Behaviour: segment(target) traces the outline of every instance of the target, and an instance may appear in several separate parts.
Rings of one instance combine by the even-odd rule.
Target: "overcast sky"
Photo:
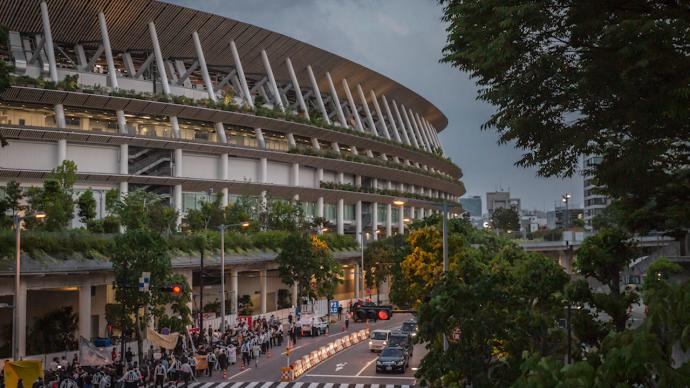
[[[493,111],[491,106],[476,100],[476,87],[466,74],[439,62],[445,39],[445,25],[441,22],[442,8],[433,0],[169,0],[167,1],[217,14],[282,33],[335,53],[380,72],[419,93],[441,109],[449,119],[449,125],[439,136],[446,154],[463,169],[467,195],[481,195],[485,209],[485,192],[499,189],[510,190],[513,197],[521,198],[523,209],[553,209],[554,203],[563,192],[573,193],[575,207],[582,204],[582,180],[578,177],[567,180],[538,178],[534,170],[515,167],[514,163],[522,153],[511,145],[498,145],[496,132],[479,129]]]

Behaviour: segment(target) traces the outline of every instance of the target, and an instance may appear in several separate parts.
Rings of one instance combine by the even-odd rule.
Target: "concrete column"
[[[17,306],[17,323],[18,327],[17,332],[17,355],[20,359],[26,355],[27,320],[27,299],[28,295],[25,281],[20,281],[19,293],[14,302]]]
[[[404,206],[400,206],[399,208],[398,215],[398,231],[400,234],[404,234],[405,225],[404,220]]]
[[[396,102],[393,99],[392,103],[393,107],[393,111],[395,112],[395,117],[397,120],[398,124],[400,127],[400,131],[402,135],[402,139],[406,145],[411,145],[410,138],[408,135],[408,132],[406,128]],[[391,117],[391,121],[395,121],[392,119]],[[384,97],[384,102],[385,100],[385,95]]]
[[[292,166],[291,181],[291,185],[295,187],[299,187],[300,186],[299,182],[300,178],[300,165],[297,163],[293,163]],[[299,199],[299,194],[295,194],[293,198],[296,201],[300,200]]]
[[[337,207],[337,234],[339,235],[343,235],[344,233],[344,198],[343,200],[342,198],[338,200]]]
[[[263,268],[260,272],[260,314],[266,314],[267,310],[267,270]]]
[[[209,75],[204,53],[203,50],[198,33],[197,31],[193,31],[192,36],[197,58],[199,62],[199,66],[202,76],[202,78],[210,100],[215,101],[217,100],[211,80]]]
[[[392,236],[392,204],[387,204],[386,225],[386,236],[388,237]]]
[[[390,133],[389,132],[383,115],[375,93],[373,90],[370,90],[370,96],[376,113],[380,121],[381,127],[383,131],[383,134],[386,139],[391,139]]]
[[[285,110],[280,96],[280,92],[277,85],[267,54],[265,50],[261,50],[261,55],[264,67],[268,78],[272,93],[274,97],[275,103],[280,109],[283,113]]]
[[[67,159],[67,143],[66,139],[60,139],[58,140],[57,149],[57,165],[59,165]]]
[[[245,100],[249,107],[254,108],[254,103],[248,85],[239,55],[235,42],[231,40],[230,46],[236,70],[239,77]]]
[[[402,139],[399,133],[395,118],[394,117],[390,108],[390,106],[384,94],[381,97],[383,102],[383,106],[386,114],[392,127],[392,131],[394,139],[399,143],[402,143]]]
[[[221,154],[219,160],[220,167],[219,170],[219,179],[225,181],[228,179],[228,154]],[[229,198],[228,197],[228,188],[223,186],[222,191],[222,206],[225,207],[228,205]]]
[[[361,271],[360,265],[357,263],[355,263],[353,271],[354,271],[355,294],[356,299],[363,298],[360,294],[360,289],[361,289],[360,285]]]
[[[378,238],[377,232],[378,230],[378,203],[376,202],[371,203],[372,209],[371,213],[372,217],[372,226],[371,224],[372,236],[373,240],[376,241]]]
[[[266,183],[267,181],[267,168],[268,170],[267,162],[267,158],[262,158],[260,159],[259,172],[259,183]]]
[[[404,118],[405,128],[406,128],[410,138],[414,147],[419,149],[420,148],[420,144],[416,135],[413,128],[404,105],[401,105],[402,118],[403,117]],[[397,110],[395,103],[394,104],[395,109]]]
[[[428,135],[426,130],[424,126],[423,125],[418,113],[416,111],[414,114],[416,123],[417,123],[419,130],[419,131],[422,135],[423,138],[426,143],[429,150],[433,150],[434,146],[429,135]]]
[[[331,124],[330,118],[328,116],[328,112],[326,111],[319,87],[312,69],[308,64],[307,69],[308,74],[316,101],[325,122],[329,125]]]
[[[360,116],[359,116],[356,105],[352,96],[347,80],[344,77],[342,80],[342,86],[345,91],[347,100],[355,120],[356,125],[356,129],[363,132],[364,131]]]
[[[337,92],[329,72],[326,72],[326,76],[331,96],[336,109],[336,113],[340,124],[342,127],[347,128],[348,127],[339,99]]]
[[[110,81],[110,86],[114,89],[118,89],[118,83],[116,70],[114,64],[107,26],[105,18],[103,12],[99,12],[98,15],[99,25],[102,38],[102,42],[106,59],[108,70],[108,77]]]
[[[297,99],[299,105],[306,119],[310,121],[310,117],[300,88],[299,83],[297,78],[290,58],[286,58],[286,65]]]
[[[48,58],[49,66],[50,79],[54,82],[59,82],[58,77],[56,65],[51,27],[49,17],[48,8],[46,2],[42,1],[40,4],[41,13],[43,28],[45,43],[45,51]]]
[[[357,201],[355,205],[355,215],[356,239],[359,244],[363,243],[362,242],[362,201]]]
[[[356,88],[361,103],[363,108],[372,134],[379,136],[379,135],[372,117],[371,112],[366,101],[366,99],[362,89],[361,85],[358,84]]]
[[[155,25],[153,22],[149,22],[148,26],[149,26],[150,37],[152,42],[155,57],[160,80],[165,94],[168,95],[170,94],[170,89],[167,74],[166,66],[163,58],[158,39]]]
[[[410,109],[408,108],[409,113],[409,117],[411,124],[412,127],[418,140],[418,142],[426,151],[430,150],[430,148],[422,134],[419,128],[415,119],[414,112]]]
[[[238,314],[238,278],[239,274],[237,268],[230,268],[230,282],[231,314]]]
[[[319,197],[317,200],[317,207],[316,211],[317,213],[317,217],[323,218],[324,216],[324,199],[323,197]]]
[[[79,286],[79,298],[78,296],[79,310],[78,322],[79,328],[79,335],[89,340],[91,339],[91,284],[88,280]]]
[[[118,125],[118,129],[120,134],[128,134],[128,130],[126,122],[126,119],[124,111],[120,110],[116,110],[116,114]]]

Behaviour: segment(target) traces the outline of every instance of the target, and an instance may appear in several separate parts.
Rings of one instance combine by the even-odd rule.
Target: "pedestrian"
[[[133,354],[130,347],[128,347],[126,352],[125,355],[125,359],[127,363],[127,365],[130,365],[132,361],[133,357]]]
[[[253,354],[255,363],[255,367],[258,368],[260,353],[260,347],[258,343],[255,343],[252,350],[253,350]]]
[[[207,365],[208,363],[207,372],[208,376],[211,377],[217,360],[215,355],[214,352],[209,352],[207,356]]]
[[[250,341],[246,341],[242,344],[241,349],[243,364],[246,367],[248,367],[250,359]]]
[[[159,387],[163,388],[165,384],[166,376],[167,371],[165,367],[162,362],[158,362],[154,370],[154,388],[158,388]]]
[[[337,308],[338,314],[338,320],[341,320],[343,309],[344,308],[340,305],[338,305],[338,310]]]
[[[220,370],[224,372],[224,376],[226,376],[225,372],[227,371],[228,365],[228,357],[226,353],[226,349],[222,349],[218,357],[218,362],[220,369]]]
[[[235,365],[236,363],[236,353],[237,351],[235,345],[231,343],[228,348],[227,356],[228,358],[228,363],[232,365]]]
[[[347,312],[345,316],[345,329],[347,330],[349,327],[349,321],[351,313],[349,312]]]
[[[184,383],[185,388],[187,388],[189,383],[190,378],[192,375],[192,369],[188,361],[186,359],[182,364],[180,368],[180,372],[182,376]]]

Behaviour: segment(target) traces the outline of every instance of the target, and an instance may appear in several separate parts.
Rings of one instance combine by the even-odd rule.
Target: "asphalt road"
[[[375,361],[378,355],[368,350],[368,341],[363,341],[338,353],[307,372],[295,381],[307,383],[340,383],[398,385],[412,385],[415,381],[413,374],[425,352],[424,345],[416,345],[414,350],[409,369],[403,374],[377,374],[375,370]],[[271,357],[261,356],[258,368],[252,364],[249,368],[241,369],[239,363],[228,370],[228,379],[224,380],[222,374],[215,371],[213,377],[201,377],[198,383],[230,382],[275,382],[280,381],[280,368],[287,365],[287,358],[280,353],[284,352],[286,343],[280,348],[273,348]],[[350,323],[348,332],[342,331],[343,323],[339,321],[331,325],[331,330],[328,335],[311,338],[299,338],[291,356],[291,360],[297,359],[342,336],[366,328],[366,323]],[[370,329],[391,329],[400,327],[402,322],[410,318],[411,314],[395,314],[392,320],[368,324]],[[217,384],[203,384],[210,388]],[[194,384],[200,387],[202,384]]]

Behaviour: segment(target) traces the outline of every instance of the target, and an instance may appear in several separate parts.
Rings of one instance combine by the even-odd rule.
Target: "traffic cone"
[[[271,358],[271,352],[269,347],[267,350],[267,358]]]
[[[223,379],[226,380],[227,380],[227,369],[224,369],[223,372]]]

